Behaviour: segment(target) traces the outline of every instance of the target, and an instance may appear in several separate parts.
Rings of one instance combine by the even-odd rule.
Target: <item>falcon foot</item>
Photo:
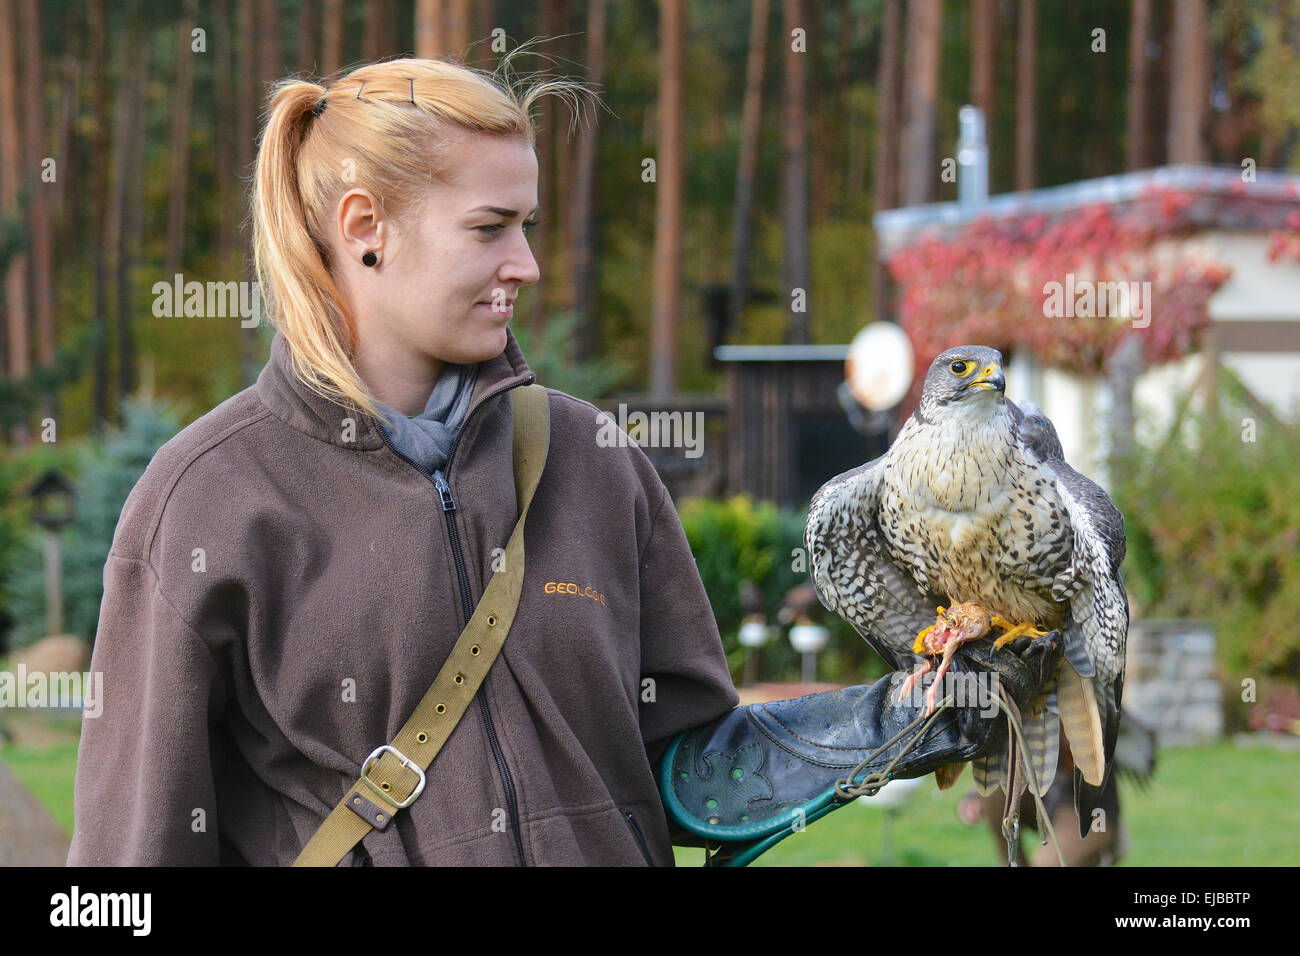
[[[922,630],[918,635],[912,648],[915,654],[941,656],[941,662],[925,698],[925,716],[930,714],[935,710],[937,696],[956,650],[960,645],[983,638],[991,627],[991,618],[988,611],[976,603],[969,602],[953,605],[950,610],[938,606],[936,623]],[[900,704],[932,667],[932,663],[926,659],[901,685],[899,697]]]
[[[900,703],[910,694],[924,675],[932,670],[932,665],[930,661],[926,660],[911,674],[901,684],[898,699]]]
[[[1022,622],[1018,624],[1014,624],[999,616],[994,615],[992,619],[992,625],[1003,628],[1004,633],[994,641],[994,649],[1000,649],[1009,643],[1022,637],[1037,638],[1045,636],[1052,632],[1040,630],[1033,622]]]

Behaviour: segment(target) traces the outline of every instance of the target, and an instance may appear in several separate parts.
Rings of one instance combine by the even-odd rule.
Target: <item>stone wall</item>
[[[1216,635],[1212,624],[1203,621],[1149,619],[1131,622],[1128,633],[1126,670],[1123,706],[1156,730],[1160,746],[1196,744],[1213,741],[1222,736],[1224,728],[1221,688],[1216,678]]]

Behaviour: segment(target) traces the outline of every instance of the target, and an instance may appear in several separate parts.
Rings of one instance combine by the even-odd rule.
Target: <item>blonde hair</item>
[[[323,84],[295,77],[279,80],[271,91],[255,167],[252,192],[253,247],[256,273],[268,307],[269,322],[287,338],[295,376],[316,393],[379,418],[375,397],[352,364],[359,339],[355,321],[343,301],[329,269],[328,234],[339,198],[349,189],[365,186],[377,197],[385,214],[400,226],[420,205],[428,190],[446,179],[440,156],[459,130],[536,142],[530,107],[543,95],[558,94],[579,112],[578,94],[591,92],[579,83],[562,78],[529,83],[521,89],[511,82],[510,62],[527,44],[508,52],[494,74],[440,60],[406,58],[363,65]]]

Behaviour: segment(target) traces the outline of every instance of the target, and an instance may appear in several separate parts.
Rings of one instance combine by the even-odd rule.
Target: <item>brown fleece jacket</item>
[[[91,668],[103,674],[103,714],[83,721],[69,865],[289,864],[359,775],[361,762],[375,747],[391,741],[432,683],[485,587],[518,516],[511,463],[512,408],[505,392],[535,380],[511,333],[503,353],[483,364],[446,473],[455,510],[449,511],[433,480],[392,450],[370,420],[309,391],[290,372],[288,343],[278,332],[259,380],[189,426],[159,450],[123,507],[104,574],[105,590]],[[648,459],[638,446],[600,447],[595,406],[549,389],[552,430],[548,460],[527,521],[525,586],[512,630],[483,687],[431,767],[425,792],[383,832],[372,831],[341,865],[672,864],[669,833],[652,766],[670,737],[722,715],[737,704],[711,609],[673,504]]]

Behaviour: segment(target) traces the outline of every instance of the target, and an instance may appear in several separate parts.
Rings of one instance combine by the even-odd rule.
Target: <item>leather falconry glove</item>
[[[964,645],[956,653],[950,673],[960,675],[944,685],[939,701],[965,688],[956,705],[940,709],[927,729],[922,723],[893,740],[926,713],[920,691],[899,702],[899,689],[907,674],[896,671],[870,685],[860,685],[790,700],[740,706],[721,718],[678,735],[668,745],[659,765],[659,784],[675,843],[716,848],[713,862],[744,866],[782,839],[849,801],[836,798],[836,783],[855,771],[854,783],[861,783],[869,773],[883,771],[898,757],[889,774],[893,778],[917,778],[947,765],[959,765],[1007,744],[1007,718],[991,699],[997,685],[1022,710],[1049,690],[1063,651],[1063,634],[1056,632],[1035,639],[1021,638],[994,652],[991,637]],[[924,734],[899,757],[918,734]]]

